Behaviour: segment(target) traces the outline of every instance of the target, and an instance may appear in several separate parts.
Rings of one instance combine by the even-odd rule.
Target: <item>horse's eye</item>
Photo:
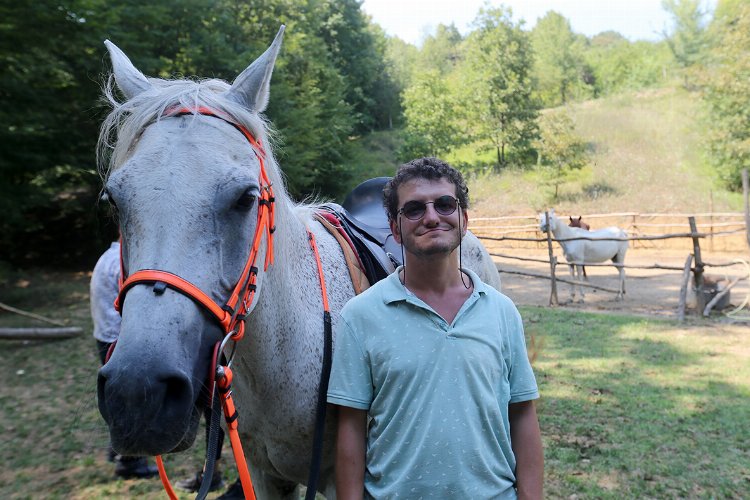
[[[252,208],[256,199],[256,195],[251,191],[247,190],[240,196],[236,203],[236,207],[241,210],[248,210]]]
[[[102,193],[100,197],[100,201],[110,204],[112,207],[116,209],[117,207],[115,202],[109,191],[105,189]]]

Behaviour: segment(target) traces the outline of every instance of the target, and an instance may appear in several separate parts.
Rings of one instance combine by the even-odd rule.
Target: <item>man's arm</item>
[[[509,419],[511,438],[511,444],[516,460],[516,475],[518,495],[518,499],[541,499],[543,488],[543,473],[544,465],[540,430],[533,400],[509,404]]]
[[[363,499],[366,449],[366,427],[367,411],[338,405],[338,423],[335,468],[336,474],[336,491],[338,500],[359,500]]]

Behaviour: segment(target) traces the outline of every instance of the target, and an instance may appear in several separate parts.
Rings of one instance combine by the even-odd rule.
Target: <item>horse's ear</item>
[[[116,84],[128,100],[129,100],[141,93],[152,88],[152,86],[141,72],[135,67],[127,56],[114,44],[105,39],[104,43],[109,52],[113,67]]]
[[[570,222],[573,223],[574,222],[572,216],[569,216]]]
[[[256,112],[263,112],[268,104],[270,81],[276,58],[281,46],[285,26],[282,24],[274,40],[267,50],[236,78],[227,94],[228,98]]]

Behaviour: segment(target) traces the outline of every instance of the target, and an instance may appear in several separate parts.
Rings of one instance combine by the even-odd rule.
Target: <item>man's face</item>
[[[424,215],[417,220],[412,220],[399,213],[395,221],[391,221],[391,230],[397,242],[403,244],[405,251],[418,257],[427,257],[443,255],[448,255],[456,249],[459,245],[461,237],[465,234],[468,218],[464,209],[459,208],[449,215],[441,215],[435,208],[434,201],[444,196],[455,197],[456,193],[456,186],[446,179],[432,180],[417,178],[408,181],[400,185],[397,191],[399,204],[397,208],[402,209],[405,204],[412,201],[427,203]],[[459,220],[461,232],[459,234]]]

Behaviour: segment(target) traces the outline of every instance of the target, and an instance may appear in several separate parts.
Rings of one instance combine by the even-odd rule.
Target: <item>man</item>
[[[99,357],[102,365],[105,363],[110,346],[116,341],[119,335],[121,319],[118,313],[114,308],[114,303],[119,291],[120,261],[120,242],[113,242],[98,260],[93,271],[90,283],[90,298],[91,314],[94,327],[93,335],[96,340]],[[148,478],[158,474],[158,468],[153,465],[149,465],[145,457],[135,457],[118,455],[110,446],[108,454],[109,461],[115,462],[115,475],[124,478]]]
[[[384,191],[384,203],[394,238],[403,246],[404,266],[348,303],[341,312],[327,401],[338,406],[339,424],[337,436],[336,477],[338,498],[542,498],[543,465],[541,438],[533,400],[538,398],[538,388],[527,356],[521,318],[510,299],[482,282],[474,272],[459,269],[460,242],[467,229],[468,190],[460,173],[437,158],[421,158],[401,166]]]

